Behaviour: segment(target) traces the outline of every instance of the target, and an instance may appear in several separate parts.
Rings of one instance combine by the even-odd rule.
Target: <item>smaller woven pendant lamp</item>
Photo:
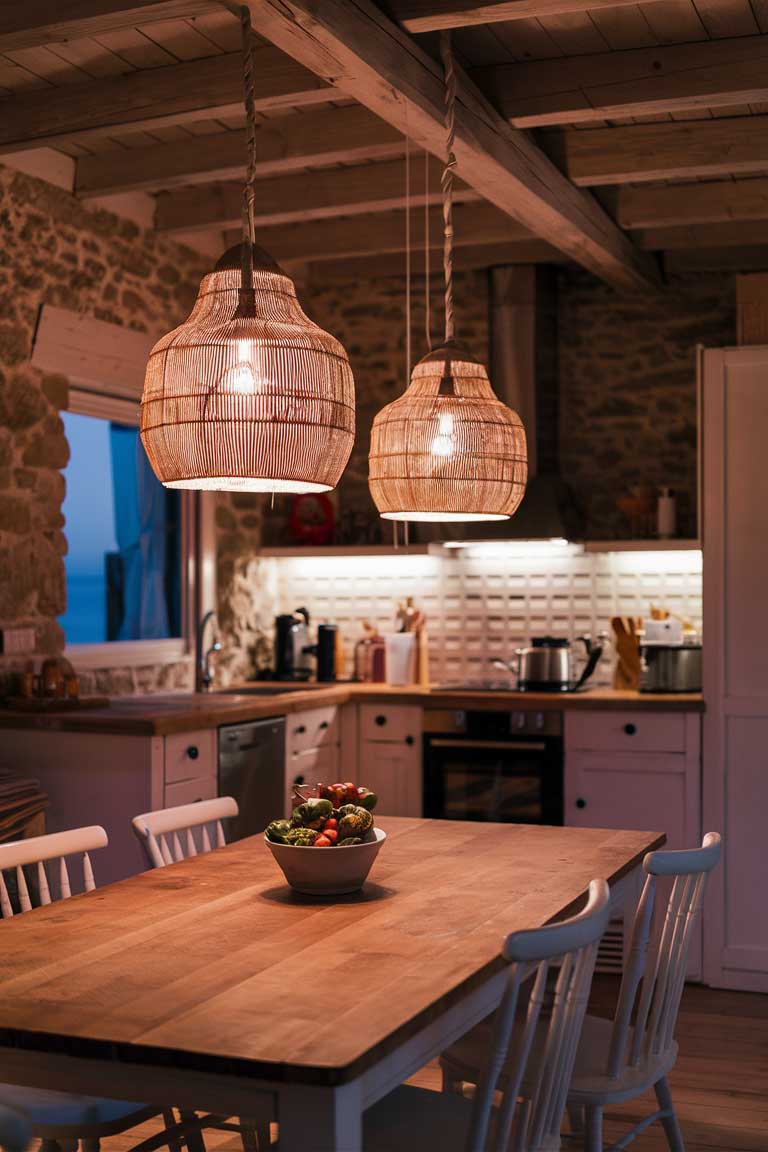
[[[389,520],[447,522],[506,520],[516,511],[523,497],[527,479],[527,452],[525,432],[519,416],[496,397],[484,366],[455,339],[453,307],[453,247],[452,196],[454,157],[455,79],[449,34],[441,33],[441,49],[445,72],[447,161],[442,180],[444,225],[445,339],[443,346],[428,353],[413,369],[406,393],[380,411],[373,421],[369,459],[369,489],[381,516]]]
[[[248,173],[244,192],[243,243],[229,250],[202,282],[197,300],[187,322],[162,338],[150,352],[141,406],[141,439],[157,478],[170,488],[296,493],[320,492],[335,488],[348,461],[355,436],[354,385],[348,357],[338,341],[309,320],[300,307],[293,282],[263,250],[254,246],[254,215],[256,142],[250,12],[242,6],[245,99],[248,130]]]

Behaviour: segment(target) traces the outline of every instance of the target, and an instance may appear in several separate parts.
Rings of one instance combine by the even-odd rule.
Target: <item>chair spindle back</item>
[[[133,817],[132,824],[134,832],[144,847],[150,867],[162,867],[224,846],[226,842],[222,823],[224,819],[238,815],[238,806],[233,797],[220,797],[215,799],[160,810]]]
[[[605,880],[592,881],[585,910],[567,921],[538,929],[511,934],[502,951],[510,965],[506,986],[494,1019],[490,1054],[476,1091],[467,1152],[506,1152],[512,1146],[516,1152],[528,1152],[558,1146],[560,1127],[591,984],[599,941],[607,925],[609,913],[609,888]],[[533,964],[537,965],[523,1025],[510,1049],[521,992],[521,985]],[[556,962],[560,963],[550,1016],[546,1027],[542,1013],[549,972]],[[494,1099],[505,1064],[515,1070],[503,1084],[502,1101],[494,1117]],[[523,1081],[534,1086],[533,1095],[521,1103],[520,1092]],[[509,1142],[514,1127],[514,1144]]]
[[[49,905],[54,899],[65,899],[71,896],[71,884],[67,861],[67,856],[80,855],[82,864],[84,891],[91,891],[96,887],[89,852],[108,846],[106,831],[98,825],[0,844],[0,916],[4,919],[14,916],[13,904],[4,873],[14,869],[19,910],[26,913],[33,908],[33,899],[24,869],[29,866],[34,868],[39,906]],[[46,865],[50,862],[56,862],[58,894],[52,894]]]
[[[643,863],[646,878],[634,921],[630,952],[621,987],[613,1028],[607,1074],[616,1079],[626,1065],[632,1067],[663,1054],[671,1047],[685,980],[689,947],[702,904],[708,875],[716,866],[721,856],[721,837],[715,833],[707,833],[700,848],[683,851],[659,851],[647,854]],[[658,877],[672,877],[673,882],[663,920],[653,916]],[[633,1011],[635,1016],[630,1038]]]

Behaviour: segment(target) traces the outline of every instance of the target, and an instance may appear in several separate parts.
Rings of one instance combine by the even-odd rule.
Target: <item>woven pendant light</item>
[[[189,320],[157,342],[149,356],[141,407],[141,439],[155,473],[164,485],[174,488],[296,493],[320,492],[335,488],[349,459],[354,439],[354,381],[343,345],[308,319],[299,305],[294,284],[267,253],[253,245],[255,140],[250,14],[244,6],[242,13],[249,165],[244,201],[244,241],[224,254],[212,273],[205,276]]]
[[[447,161],[443,176],[445,303],[445,344],[427,354],[412,370],[410,383],[405,393],[378,413],[373,422],[369,460],[369,488],[377,508],[384,519],[411,521],[487,521],[507,519],[516,511],[524,495],[527,478],[527,453],[525,432],[519,416],[494,395],[485,367],[456,340],[453,311],[453,250],[452,193],[454,154],[455,77],[448,33],[443,33],[441,39],[446,85]]]

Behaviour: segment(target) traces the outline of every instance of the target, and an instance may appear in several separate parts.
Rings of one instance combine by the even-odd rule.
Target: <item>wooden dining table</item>
[[[500,948],[507,933],[559,919],[579,908],[590,879],[604,876],[617,894],[636,874],[644,854],[665,842],[660,833],[388,818],[379,820],[388,837],[361,892],[337,898],[304,897],[291,891],[260,836],[15,917],[0,926],[0,1080],[235,1116],[253,1115],[255,1098],[269,1095],[280,1125],[280,1152],[359,1152],[363,1110],[401,1083],[494,1008],[505,976]]]

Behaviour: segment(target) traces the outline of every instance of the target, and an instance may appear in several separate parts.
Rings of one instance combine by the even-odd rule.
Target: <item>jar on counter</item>
[[[367,683],[373,682],[378,683],[385,683],[386,664],[384,639],[368,620],[362,622],[364,634],[356,643],[354,651],[354,677],[356,681]]]

